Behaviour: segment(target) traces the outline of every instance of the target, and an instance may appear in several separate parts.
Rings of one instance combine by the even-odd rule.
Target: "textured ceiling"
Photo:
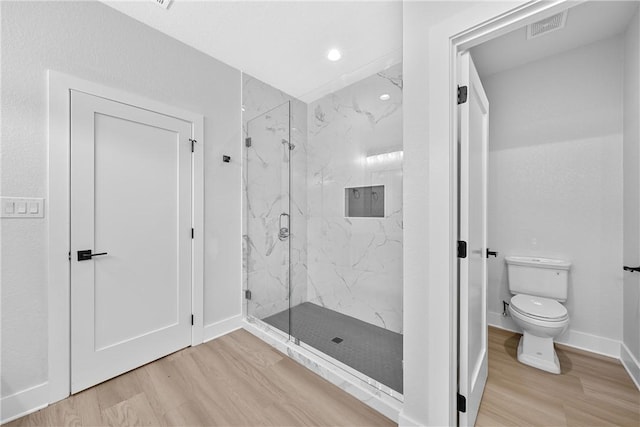
[[[142,1],[103,1],[109,6],[288,93],[308,102],[336,89],[402,61],[402,1],[197,1],[173,0],[167,11],[148,0]],[[335,46],[343,52],[343,59],[333,63],[326,59],[327,51]]]

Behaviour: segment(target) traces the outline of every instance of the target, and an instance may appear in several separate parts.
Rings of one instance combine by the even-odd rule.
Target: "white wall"
[[[640,95],[640,10],[632,19],[625,35],[624,102],[624,145],[623,150],[624,166],[624,265],[635,266],[640,265]],[[640,273],[624,273],[623,344],[622,359],[635,377],[636,383],[640,386]],[[634,362],[629,355],[625,354],[625,350],[635,358]]]
[[[571,333],[577,331],[616,341],[620,340],[622,332],[622,155],[623,39],[615,37],[482,78],[490,104],[490,127],[488,189],[488,247],[499,252],[498,258],[489,258],[488,310],[501,319],[502,301],[510,299],[504,257],[511,255],[537,256],[566,259],[572,262],[567,303],[570,319],[569,331],[558,341],[570,341]]]
[[[2,196],[47,197],[47,97],[46,70],[51,69],[134,93],[205,115],[205,326],[240,314],[241,252],[240,230],[241,176],[240,72],[99,3],[86,2],[1,2],[2,97]],[[45,219],[2,220],[2,374],[1,395],[5,397],[47,381],[47,297],[49,284],[47,278],[47,220],[45,207]],[[232,156],[231,164],[223,164],[221,158],[223,153]]]

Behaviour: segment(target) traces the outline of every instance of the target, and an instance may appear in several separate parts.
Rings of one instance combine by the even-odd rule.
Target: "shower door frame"
[[[249,149],[253,148],[253,141],[250,130],[249,124],[253,121],[274,111],[287,104],[287,141],[288,145],[287,156],[287,164],[286,192],[282,192],[282,184],[284,181],[281,174],[280,186],[281,184],[281,196],[287,196],[286,210],[288,231],[286,254],[286,279],[287,291],[286,298],[288,302],[287,307],[289,311],[291,307],[291,297],[292,293],[291,286],[291,244],[293,236],[291,234],[292,225],[291,212],[291,188],[292,184],[291,161],[291,153],[293,145],[291,141],[292,116],[292,109],[291,100],[286,101],[277,105],[246,121],[246,136],[251,142],[251,146],[247,146],[245,141],[245,165],[246,170],[245,179],[245,201],[249,196],[249,175],[250,171],[249,162]],[[248,247],[247,252],[246,274],[245,285],[249,294],[245,294],[245,310],[247,319],[251,319],[265,324],[261,317],[256,316],[250,312],[250,303],[253,297],[250,278],[249,277],[249,253],[250,249]],[[248,211],[245,210],[245,235],[250,236],[249,218]],[[288,325],[288,331],[286,332],[275,329],[287,336],[289,340],[292,340],[291,333],[291,320],[289,314]],[[286,212],[279,213],[279,222],[282,220],[282,215]],[[284,144],[284,140],[280,142]]]

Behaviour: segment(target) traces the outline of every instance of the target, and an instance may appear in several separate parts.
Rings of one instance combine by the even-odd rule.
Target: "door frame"
[[[203,293],[204,285],[204,146],[203,115],[178,108],[131,93],[48,69],[47,73],[48,87],[48,213],[46,222],[48,231],[48,402],[53,403],[71,395],[71,329],[70,280],[70,159],[71,89],[166,115],[192,123],[192,138],[196,140],[192,164],[192,222],[194,230],[194,238],[192,242],[192,283],[192,299],[191,303],[194,321],[191,331],[191,346],[203,343],[204,321],[203,317],[204,305]]]
[[[517,1],[512,4],[482,4],[466,10],[436,26],[430,31],[428,59],[429,91],[428,112],[429,134],[427,192],[429,196],[428,218],[429,254],[428,284],[438,290],[433,292],[436,297],[427,301],[424,310],[433,318],[447,319],[449,324],[438,322],[428,323],[426,334],[431,342],[439,342],[441,347],[433,351],[428,360],[428,370],[432,380],[426,385],[427,409],[432,424],[456,425],[458,414],[457,405],[458,369],[458,288],[457,259],[458,189],[457,141],[458,135],[457,97],[458,53],[506,33],[584,2],[586,0]],[[449,304],[442,304],[442,299],[437,297],[448,298]],[[443,369],[447,360],[449,370]]]

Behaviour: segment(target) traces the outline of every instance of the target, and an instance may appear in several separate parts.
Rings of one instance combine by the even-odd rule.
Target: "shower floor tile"
[[[399,393],[403,393],[402,362],[403,339],[402,335],[320,306],[306,302],[263,319],[267,323],[287,333],[322,352],[391,388]]]

